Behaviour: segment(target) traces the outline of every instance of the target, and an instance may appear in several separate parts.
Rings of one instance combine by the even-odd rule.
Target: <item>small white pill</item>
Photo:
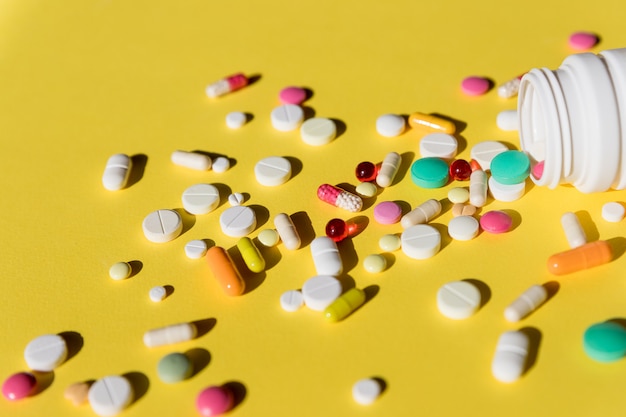
[[[155,302],[159,302],[165,299],[167,292],[164,286],[156,286],[152,288],[151,288],[149,292],[149,296],[152,301]]]
[[[496,379],[502,382],[509,383],[516,381],[524,372],[528,355],[529,343],[529,339],[527,335],[520,331],[509,331],[502,334],[498,340],[494,357],[492,363],[492,373]]]
[[[486,171],[490,169],[490,164],[494,157],[503,152],[509,150],[507,146],[500,142],[494,141],[483,141],[473,146],[470,152],[470,157],[478,162],[482,169]]]
[[[376,129],[378,133],[382,136],[389,137],[394,137],[399,135],[403,133],[405,129],[405,121],[403,117],[395,114],[386,114],[377,118],[376,123]]]
[[[186,256],[191,259],[199,259],[203,257],[206,253],[208,249],[207,243],[203,240],[198,239],[196,240],[192,240],[187,243],[184,248]]]
[[[505,110],[498,113],[496,120],[496,124],[498,128],[504,131],[514,131],[519,130],[519,126],[518,115],[517,110]]]
[[[479,229],[479,223],[477,219],[472,216],[465,216],[461,216],[453,217],[450,221],[448,225],[448,232],[451,237],[456,240],[463,241],[473,240],[472,239],[477,236]]]
[[[505,319],[511,322],[517,322],[537,309],[541,304],[545,302],[548,296],[548,293],[545,287],[541,285],[533,285],[510,304],[504,311]]]
[[[276,130],[283,131],[290,131],[299,127],[304,118],[304,112],[300,106],[292,104],[284,104],[273,109],[271,113],[271,123]]]
[[[423,157],[436,157],[444,159],[452,159],[457,154],[458,142],[454,136],[444,133],[432,133],[425,136],[421,139],[419,144],[420,154]]]
[[[401,235],[401,247],[403,252],[409,257],[413,259],[426,259],[432,257],[439,251],[441,243],[441,236],[438,230],[430,225],[419,224],[406,228]]]
[[[277,186],[283,184],[289,180],[291,176],[291,163],[286,158],[274,156],[272,157],[267,157],[256,163],[254,170],[257,181],[262,185],[267,186]]]
[[[525,188],[526,182],[524,181],[520,183],[514,184],[503,184],[499,182],[494,178],[490,177],[488,181],[488,188],[489,192],[495,200],[503,202],[510,202],[515,201],[521,198],[525,193]]]
[[[226,172],[229,168],[230,170],[230,160],[226,157],[220,156],[216,158],[215,159],[212,164],[212,168],[213,172],[217,173],[221,173]]]
[[[471,173],[470,177],[469,196],[469,200],[470,204],[476,207],[482,207],[486,204],[487,198],[488,186],[488,182],[486,173],[482,170],[476,170]]]
[[[578,218],[575,213],[571,212],[567,212],[562,215],[561,220],[561,224],[565,234],[568,243],[571,248],[575,248],[583,245],[587,243],[587,238],[583,228]]]
[[[438,215],[442,209],[441,203],[435,199],[429,199],[412,210],[403,216],[400,221],[403,228],[407,228],[419,224],[426,223]]]
[[[602,207],[602,217],[605,221],[612,222],[620,222],[624,217],[626,210],[623,205],[617,202],[607,202]]]
[[[307,280],[302,287],[302,293],[305,305],[311,309],[317,311],[323,311],[336,299],[341,295],[342,289],[341,283],[335,277],[322,275],[318,275]]]
[[[358,404],[365,405],[370,405],[380,396],[382,392],[382,388],[379,382],[372,378],[368,378],[357,381],[353,386],[352,391],[353,398]]]
[[[243,194],[241,193],[233,193],[229,195],[228,200],[230,205],[233,206],[238,206],[242,204],[244,202],[245,198]]]
[[[176,165],[181,166],[192,169],[204,171],[211,169],[212,162],[211,158],[207,155],[195,152],[189,152],[180,150],[176,150],[171,155],[171,161]]]
[[[148,347],[154,347],[188,341],[196,337],[197,333],[197,327],[192,323],[181,323],[177,324],[167,326],[150,330],[145,333],[143,337],[144,344]]]
[[[226,115],[226,124],[229,128],[233,129],[237,129],[242,127],[246,123],[247,119],[245,113],[237,111],[231,112]]]
[[[257,238],[261,244],[267,247],[273,247],[277,245],[280,240],[280,237],[278,233],[275,229],[264,229],[258,234]]]
[[[290,312],[296,311],[301,308],[304,302],[303,296],[301,292],[297,290],[290,290],[283,293],[280,298],[280,303],[283,310]]]
[[[343,270],[343,263],[336,243],[330,238],[326,236],[321,236],[314,239],[311,243],[310,248],[316,271],[318,275],[326,275],[337,276],[341,274]]]
[[[445,316],[449,318],[458,320],[467,318],[471,316],[477,311],[480,306],[481,300],[481,294],[477,287],[469,282],[465,281],[453,281],[441,286],[437,293],[437,305],[440,312]]]
[[[89,388],[88,395],[88,401],[91,407],[96,414],[104,417],[116,415],[125,409],[131,402],[134,395],[132,387],[129,381],[125,378],[121,376],[107,376],[98,380]]]
[[[185,210],[190,213],[196,215],[206,214],[216,209],[220,202],[220,196],[218,188],[210,184],[196,184],[187,188],[182,195],[182,203]]]
[[[299,236],[298,232],[291,218],[285,213],[280,213],[275,216],[274,221],[274,225],[278,234],[284,245],[286,249],[293,250],[297,250],[301,244],[301,240]]]
[[[378,186],[385,188],[391,185],[400,167],[402,159],[398,153],[394,152],[389,152],[385,157],[382,162],[379,170],[375,180]]]
[[[312,118],[305,121],[300,128],[300,132],[303,142],[313,146],[321,146],[329,143],[336,137],[336,128],[335,124],[332,120],[325,118]]]
[[[256,225],[256,216],[254,210],[249,207],[240,205],[227,208],[220,216],[220,225],[223,233],[228,236],[233,237],[242,237],[247,235],[255,229]]]
[[[35,371],[48,372],[54,370],[66,360],[68,351],[65,339],[61,336],[54,334],[39,336],[28,343],[24,352],[24,358],[29,368]]]
[[[126,186],[132,167],[132,160],[127,154],[114,154],[107,161],[102,180],[103,185],[107,190],[114,191],[120,190]]]
[[[145,237],[152,242],[159,243],[164,243],[173,240],[181,234],[183,226],[182,219],[179,213],[173,210],[166,209],[162,209],[153,212],[146,216],[142,225]]]

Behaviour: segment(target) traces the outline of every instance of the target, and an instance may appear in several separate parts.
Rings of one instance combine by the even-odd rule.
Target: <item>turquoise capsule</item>
[[[254,244],[250,238],[246,237],[242,237],[237,243],[237,248],[238,248],[245,263],[249,270],[256,273],[259,273],[265,270],[266,263],[259,250]]]
[[[327,321],[334,322],[341,321],[364,303],[366,298],[364,291],[357,288],[352,288],[343,294],[330,304],[324,311],[324,315]]]
[[[618,323],[611,321],[599,323],[590,326],[585,332],[583,338],[583,345],[585,353],[591,358],[600,362],[611,362],[621,359],[626,353],[626,328]]]

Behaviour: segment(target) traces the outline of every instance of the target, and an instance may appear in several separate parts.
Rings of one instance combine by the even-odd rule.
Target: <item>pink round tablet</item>
[[[305,101],[307,94],[305,90],[301,88],[297,87],[286,87],[280,91],[279,96],[279,100],[284,104],[292,104],[299,105]]]
[[[491,86],[489,80],[483,77],[471,76],[464,79],[461,84],[461,88],[464,93],[471,96],[476,96],[485,94],[489,90]]]
[[[5,398],[12,401],[18,400],[29,396],[33,391],[37,383],[36,378],[32,374],[25,372],[21,372],[12,375],[5,380],[2,386],[2,392]]]
[[[399,205],[394,202],[390,201],[386,201],[380,203],[375,206],[374,211],[374,217],[377,222],[381,224],[393,224],[398,222],[402,216],[402,211]]]
[[[532,167],[532,173],[533,177],[540,180],[543,174],[545,162],[541,161],[537,163]]]
[[[483,230],[487,232],[496,234],[508,232],[512,226],[512,220],[511,216],[504,212],[495,210],[497,211],[490,211],[484,214],[480,218],[480,225]]]
[[[569,46],[576,50],[588,50],[594,47],[599,41],[598,36],[592,33],[588,32],[576,32],[569,36]]]
[[[220,415],[230,410],[233,406],[234,400],[232,392],[227,387],[211,386],[200,392],[196,400],[196,408],[201,416],[207,417]]]

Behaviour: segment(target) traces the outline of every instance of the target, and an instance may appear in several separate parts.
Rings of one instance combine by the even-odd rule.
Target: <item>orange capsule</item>
[[[599,240],[559,253],[552,255],[548,260],[547,264],[549,272],[556,275],[563,275],[611,262],[612,258],[611,246],[605,241]]]
[[[227,252],[224,248],[218,246],[214,246],[207,251],[206,258],[210,269],[226,294],[230,296],[237,296],[243,294],[245,288],[245,284],[241,276],[236,268]]]
[[[417,112],[410,114],[408,121],[409,125],[414,129],[423,129],[432,132],[454,134],[456,130],[456,125],[452,121],[433,115]]]

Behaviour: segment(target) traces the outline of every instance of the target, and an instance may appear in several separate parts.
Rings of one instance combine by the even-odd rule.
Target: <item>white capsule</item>
[[[545,287],[541,285],[533,285],[523,293],[506,308],[504,312],[504,315],[507,320],[511,322],[517,322],[538,308],[548,297],[548,293]]]
[[[587,243],[587,238],[583,228],[578,218],[575,213],[571,212],[567,212],[562,215],[561,220],[561,224],[563,229],[565,233],[566,238],[570,247],[575,248],[583,245]]]
[[[153,347],[172,344],[190,340],[196,337],[197,333],[197,327],[192,323],[181,323],[150,330],[145,333],[143,337],[144,344],[148,347]]]
[[[486,203],[487,194],[488,188],[488,182],[486,173],[482,170],[476,170],[471,173],[470,178],[470,184],[469,188],[470,194],[469,200],[472,205],[476,207],[483,207]]]
[[[400,167],[401,161],[401,157],[398,153],[394,152],[389,152],[385,157],[382,162],[381,166],[378,172],[376,179],[376,183],[381,187],[385,188],[391,185]]]
[[[518,114],[516,110],[506,110],[501,112],[497,114],[496,123],[498,128],[504,131],[514,131],[519,130]]]
[[[284,213],[280,213],[275,216],[274,221],[274,225],[283,243],[287,249],[292,250],[297,250],[301,244],[301,240],[294,224],[290,217]]]
[[[336,276],[340,275],[343,269],[342,260],[336,243],[330,238],[326,236],[321,236],[314,239],[311,243],[311,252],[316,270],[318,275],[327,275]]]
[[[400,222],[402,227],[406,229],[407,228],[414,225],[426,223],[436,216],[441,212],[442,208],[441,204],[438,200],[434,199],[429,199],[406,214],[402,217]]]
[[[128,155],[122,154],[115,154],[108,159],[106,165],[103,175],[102,180],[103,185],[107,190],[114,191],[120,190],[126,186],[132,166],[132,160]]]
[[[207,155],[195,152],[189,152],[180,150],[176,150],[171,155],[171,161],[176,165],[186,167],[192,169],[205,171],[210,169],[212,164],[211,158]]]
[[[502,334],[498,340],[494,357],[492,363],[492,373],[496,379],[502,382],[509,383],[516,381],[524,372],[528,355],[529,344],[530,344],[528,336],[524,333],[520,331],[509,331]]]

